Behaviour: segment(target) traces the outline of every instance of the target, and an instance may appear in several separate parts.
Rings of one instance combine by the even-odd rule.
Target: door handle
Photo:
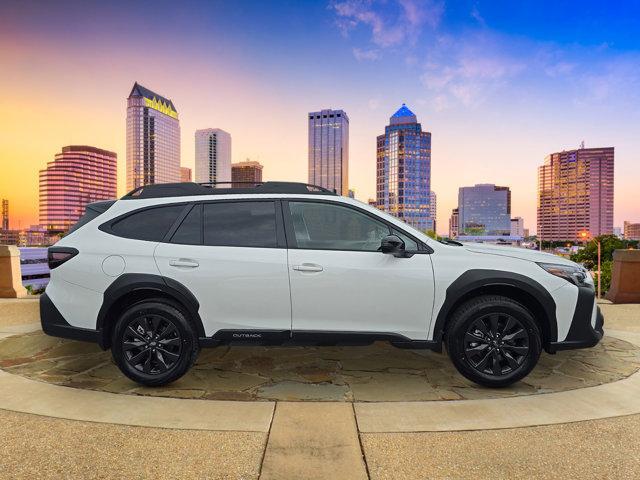
[[[292,268],[297,271],[306,272],[319,272],[323,271],[323,267],[319,265],[315,264],[307,263],[303,263],[305,264],[298,265],[294,265]]]
[[[170,260],[169,263],[170,266],[186,268],[195,268],[199,266],[199,264],[197,261],[189,259],[185,259],[181,258],[181,259],[174,260]]]

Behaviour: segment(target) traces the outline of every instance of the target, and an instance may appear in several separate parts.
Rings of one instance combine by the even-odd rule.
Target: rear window
[[[141,240],[154,241],[161,241],[177,219],[180,214],[184,209],[186,205],[172,205],[142,210],[132,214],[118,221],[111,226],[111,232],[122,237]]]
[[[199,204],[194,206],[181,223],[171,238],[171,243],[191,245],[202,245],[202,205]]]
[[[85,211],[84,215],[68,230],[67,235],[77,230],[97,217],[103,213],[115,203],[115,200],[111,201],[105,201],[92,203],[87,205]]]
[[[258,202],[225,202],[204,204],[204,244],[212,246],[263,247],[265,248],[277,247],[276,230],[275,203],[270,201]]]

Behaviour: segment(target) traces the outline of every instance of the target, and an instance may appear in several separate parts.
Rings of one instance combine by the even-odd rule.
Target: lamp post
[[[600,299],[601,297],[601,243],[598,237],[595,238],[597,245],[597,298]],[[582,238],[586,244],[587,240],[590,236],[590,233],[586,231],[583,231],[579,233],[580,238]]]

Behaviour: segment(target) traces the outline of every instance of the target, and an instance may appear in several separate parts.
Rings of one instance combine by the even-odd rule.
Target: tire
[[[540,330],[533,316],[524,306],[507,297],[492,295],[488,295],[475,298],[465,303],[454,312],[446,333],[446,348],[453,363],[459,372],[468,379],[478,384],[489,387],[503,387],[513,384],[528,375],[537,363],[541,352],[541,337]]]
[[[120,315],[114,328],[111,348],[114,361],[125,375],[137,383],[147,386],[159,386],[168,384],[183,376],[195,362],[199,352],[198,338],[194,328],[179,305],[165,299],[149,299],[131,306]]]

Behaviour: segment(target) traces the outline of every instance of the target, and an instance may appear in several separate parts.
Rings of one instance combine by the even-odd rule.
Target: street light
[[[598,237],[595,238],[597,245],[597,298],[600,299],[601,297],[601,243]],[[579,237],[585,241],[585,245],[591,234],[587,231],[583,231],[579,233]]]

